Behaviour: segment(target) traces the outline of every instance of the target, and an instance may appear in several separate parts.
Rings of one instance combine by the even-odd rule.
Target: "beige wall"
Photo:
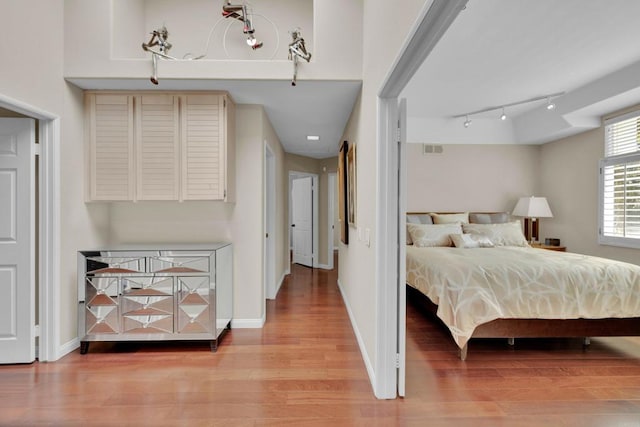
[[[333,157],[326,159],[319,159],[311,158],[289,153],[285,153],[285,168],[287,175],[291,172],[299,172],[310,173],[318,175],[319,185],[318,204],[319,204],[318,219],[319,223],[318,232],[318,262],[320,266],[327,266],[329,261],[328,256],[328,244],[334,244],[329,242],[327,225],[328,223],[328,173],[337,171],[337,157]],[[285,205],[289,210],[289,192],[287,192]]]
[[[363,63],[362,70],[363,88],[341,139],[357,144],[357,226],[370,230],[372,244],[368,245],[356,239],[355,229],[351,229],[350,241],[349,245],[340,244],[339,249],[340,268],[339,273],[340,286],[346,303],[350,310],[357,336],[363,347],[363,355],[370,370],[375,370],[377,356],[375,350],[377,341],[375,283],[376,285],[376,237],[375,233],[378,171],[376,158],[377,154],[377,95],[409,32],[425,1],[421,0],[402,0],[390,2],[383,0],[368,0],[363,2],[364,9],[363,20]]]
[[[512,211],[518,199],[523,196],[539,195],[540,146],[522,145],[444,145],[442,154],[422,154],[422,144],[407,144],[407,212],[413,212],[500,211]]]
[[[598,193],[599,183],[598,162],[604,155],[604,128],[594,130],[542,145],[541,153],[541,193],[547,197],[554,216],[552,219],[545,219],[541,225],[542,237],[556,237],[561,239],[561,243],[567,246],[567,251],[599,256],[640,264],[640,250],[602,245],[598,245]]]
[[[64,22],[63,18],[64,4],[63,0],[0,0],[0,26],[8,37],[5,43],[0,43],[0,54],[5,60],[5,66],[0,67],[0,94],[57,115],[60,117],[60,225],[60,246],[56,249],[60,257],[60,300],[59,347],[67,346],[77,335],[77,318],[76,250],[100,245],[105,241],[108,221],[108,211],[105,207],[84,205],[83,199],[83,159],[82,97],[80,91],[67,84],[63,78],[63,59],[64,55],[63,40]]]
[[[276,171],[283,168],[283,150],[261,106],[253,105],[236,105],[236,203],[208,202],[158,202],[110,203],[110,244],[115,245],[131,243],[202,243],[220,241],[229,241],[233,243],[234,264],[234,326],[257,326],[264,315],[263,249],[264,221],[263,183],[264,175],[264,140],[268,143],[276,157]],[[276,231],[276,278],[281,280],[286,268],[286,250],[282,236],[282,223],[280,223],[280,237]],[[276,193],[281,198],[284,191],[282,176],[276,178]],[[283,218],[282,205],[277,205],[276,218]]]

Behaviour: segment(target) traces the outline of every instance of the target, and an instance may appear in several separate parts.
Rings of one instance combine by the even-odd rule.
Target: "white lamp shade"
[[[536,218],[553,217],[551,210],[545,197],[536,197],[533,196],[529,197],[523,197],[519,199],[513,211],[513,216],[518,216],[532,218]]]

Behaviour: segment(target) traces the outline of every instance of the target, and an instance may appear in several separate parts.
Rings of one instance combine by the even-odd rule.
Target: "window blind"
[[[601,243],[623,246],[640,247],[640,112],[635,112],[610,119],[605,121],[605,158],[600,162],[601,185],[601,216],[600,239]]]

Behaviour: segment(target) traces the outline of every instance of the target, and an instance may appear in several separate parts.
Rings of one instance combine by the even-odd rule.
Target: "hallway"
[[[210,353],[208,343],[94,343],[86,356],[76,351],[57,362],[0,367],[0,426],[39,425],[64,426],[147,426],[395,426],[637,426],[640,422],[640,345],[637,339],[594,340],[590,349],[584,352],[578,340],[517,340],[515,350],[498,340],[473,341],[467,362],[459,361],[455,346],[448,333],[408,304],[407,373],[407,398],[387,402],[374,399],[364,364],[336,283],[337,270],[327,271],[294,265],[276,300],[267,302],[267,323],[263,329],[235,329],[224,337],[217,353]]]

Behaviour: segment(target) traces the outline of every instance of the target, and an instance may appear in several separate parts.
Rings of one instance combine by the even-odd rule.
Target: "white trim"
[[[406,320],[399,318],[397,300],[400,286],[405,284],[399,282],[400,276],[398,261],[399,246],[397,233],[401,220],[399,216],[397,150],[395,132],[397,121],[397,98],[406,85],[465,6],[468,0],[436,0],[425,4],[399,53],[378,93],[377,132],[377,143],[376,164],[378,173],[376,187],[377,200],[376,209],[376,233],[378,240],[376,247],[376,341],[376,375],[374,384],[374,393],[379,398],[397,398],[396,350],[399,331],[399,322]]]
[[[73,339],[64,344],[60,345],[57,351],[58,359],[63,357],[68,354],[76,350],[76,349],[80,347],[80,341],[78,337],[77,337]]]
[[[266,320],[264,316],[262,318],[254,319],[232,319],[231,324],[231,329],[258,329],[263,328]]]
[[[264,164],[263,169],[264,173],[263,182],[263,233],[264,237],[263,252],[263,274],[264,294],[265,298],[263,310],[266,312],[266,299],[274,299],[277,292],[275,278],[276,261],[275,258],[276,247],[275,242],[276,235],[275,230],[276,201],[275,188],[275,155],[268,144],[267,140],[264,140]],[[269,233],[269,238],[266,238],[266,233]]]
[[[366,350],[365,344],[361,334],[357,326],[357,322],[355,321],[355,317],[349,304],[347,298],[345,298],[343,286],[342,286],[340,281],[338,278],[337,283],[344,303],[349,317],[354,334],[356,337],[359,348],[369,377],[370,383],[375,386],[376,382],[376,377],[374,369],[369,356]]]
[[[0,107],[40,120],[40,194],[40,219],[39,228],[40,250],[39,281],[40,279],[39,312],[40,337],[39,342],[39,361],[53,361],[59,358],[61,353],[58,346],[60,331],[60,316],[59,312],[60,304],[60,261],[59,250],[60,246],[59,197],[59,187],[60,144],[61,140],[60,129],[60,118],[56,115],[4,95],[0,94]]]
[[[332,270],[333,268],[333,266],[326,264],[318,264],[316,267],[320,269],[328,270]]]

